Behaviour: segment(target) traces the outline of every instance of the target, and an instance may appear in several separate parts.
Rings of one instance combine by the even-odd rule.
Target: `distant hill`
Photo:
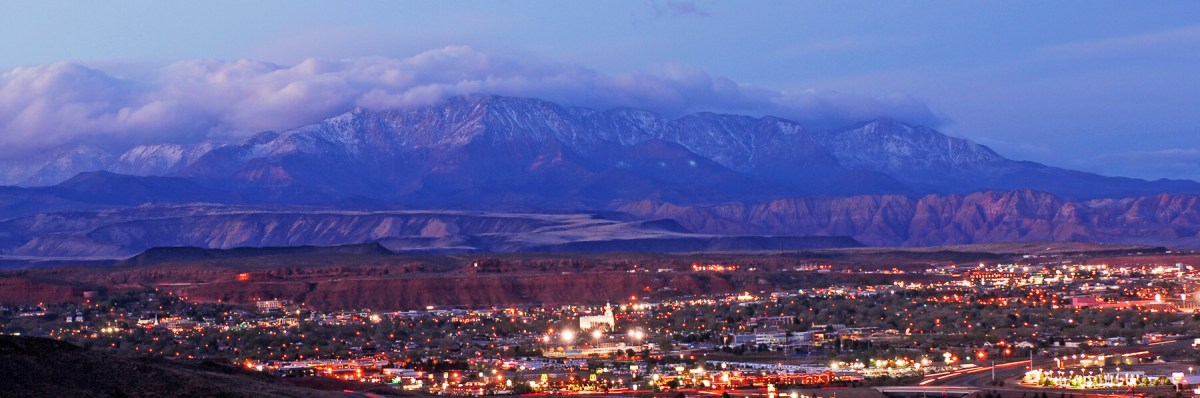
[[[116,266],[139,266],[154,265],[171,262],[226,259],[282,255],[329,254],[370,255],[389,255],[394,253],[378,243],[361,244],[328,247],[308,246],[278,247],[243,247],[228,249],[211,249],[196,247],[156,247],[148,249],[128,259],[116,262]]]
[[[778,234],[774,237],[738,237],[690,232],[673,220],[639,221],[614,220],[588,214],[540,214],[427,210],[387,211],[336,210],[299,207],[196,205],[155,206],[62,213],[50,217],[37,215],[0,222],[0,254],[28,257],[128,258],[126,264],[150,264],[181,259],[226,258],[283,253],[447,253],[561,251],[573,245],[588,252],[635,251],[672,252],[689,251],[788,250],[862,246],[852,238],[834,236],[809,237]]]

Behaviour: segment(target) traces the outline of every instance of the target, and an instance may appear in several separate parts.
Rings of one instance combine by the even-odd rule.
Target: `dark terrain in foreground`
[[[47,338],[0,335],[0,396],[9,397],[328,397],[352,396],[343,390],[363,391],[363,387],[379,389],[379,387],[322,379],[282,379],[260,372],[253,372],[225,363],[209,361],[173,361],[155,358],[125,357],[114,354],[89,350],[67,343]]]

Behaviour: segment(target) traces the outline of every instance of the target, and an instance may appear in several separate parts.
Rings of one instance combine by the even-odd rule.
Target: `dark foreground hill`
[[[7,397],[316,397],[349,397],[342,389],[353,389],[359,385],[329,383],[326,387],[332,390],[322,390],[287,384],[281,379],[262,373],[252,372],[227,364],[207,361],[201,362],[182,362],[148,358],[130,358],[89,350],[67,343],[46,338],[0,335],[0,395]]]

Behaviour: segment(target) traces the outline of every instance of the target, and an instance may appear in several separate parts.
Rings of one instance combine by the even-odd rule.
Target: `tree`
[[[532,388],[527,383],[521,382],[523,383],[518,383],[513,386],[513,393],[517,395],[529,394],[534,392]]]

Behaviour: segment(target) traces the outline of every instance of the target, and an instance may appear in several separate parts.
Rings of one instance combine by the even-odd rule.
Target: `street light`
[[[644,332],[640,330],[629,330],[628,335],[635,341],[639,341],[644,338]]]

